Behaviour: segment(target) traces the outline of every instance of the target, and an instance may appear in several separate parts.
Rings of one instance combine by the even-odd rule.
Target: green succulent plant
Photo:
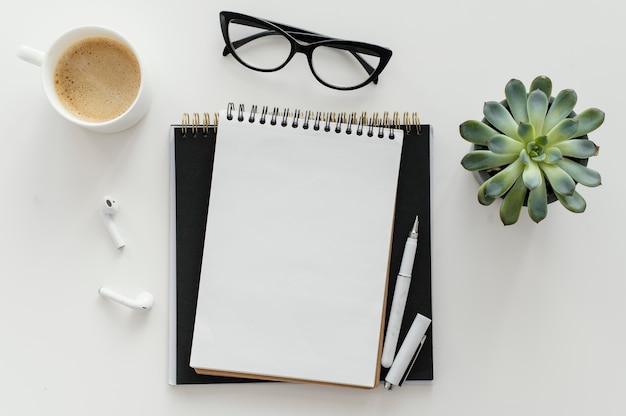
[[[488,173],[487,178],[478,189],[478,201],[483,205],[490,205],[501,196],[500,217],[504,225],[517,223],[523,204],[527,205],[529,215],[537,224],[547,216],[548,194],[553,193],[563,206],[573,212],[580,213],[586,209],[586,200],[575,190],[578,183],[592,188],[601,184],[600,173],[586,167],[587,158],[597,155],[600,148],[586,136],[604,122],[604,112],[595,108],[589,108],[576,115],[573,110],[578,98],[574,90],[565,89],[552,98],[552,82],[548,77],[540,76],[533,80],[528,91],[521,81],[512,78],[506,85],[504,102],[489,101],[483,105],[484,121],[470,120],[460,124],[460,135],[475,146],[462,158],[461,165],[469,171]]]

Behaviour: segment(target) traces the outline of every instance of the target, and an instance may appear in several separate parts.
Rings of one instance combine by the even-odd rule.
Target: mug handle
[[[17,53],[17,57],[25,61],[38,66],[41,66],[45,55],[44,53],[38,50],[31,47],[24,45],[18,47]]]

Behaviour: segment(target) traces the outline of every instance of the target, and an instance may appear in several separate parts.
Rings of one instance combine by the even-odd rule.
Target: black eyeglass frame
[[[376,45],[362,42],[345,40],[330,37],[313,32],[235,12],[221,11],[220,16],[220,21],[223,37],[226,45],[223,51],[223,56],[230,54],[240,63],[250,69],[261,72],[274,72],[280,70],[289,63],[296,53],[303,53],[306,57],[311,71],[318,82],[330,88],[341,90],[352,90],[360,88],[372,82],[377,85],[378,77],[390,60],[392,53],[390,49]],[[313,63],[313,52],[318,46],[323,46],[345,50],[351,53],[363,67],[369,75],[366,80],[356,85],[346,87],[334,85],[325,81],[316,73]],[[280,33],[291,43],[291,49],[289,55],[281,65],[270,69],[254,67],[242,60],[236,53],[236,49],[251,41],[275,32]],[[228,31],[228,26],[233,19],[252,27],[265,28],[274,32],[263,32],[231,43]],[[375,69],[359,55],[364,54],[380,57],[379,65]]]

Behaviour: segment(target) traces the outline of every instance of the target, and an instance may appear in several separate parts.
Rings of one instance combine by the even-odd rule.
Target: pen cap
[[[385,380],[394,385],[401,385],[415,358],[427,330],[432,320],[419,313],[414,320],[403,342],[385,379]]]

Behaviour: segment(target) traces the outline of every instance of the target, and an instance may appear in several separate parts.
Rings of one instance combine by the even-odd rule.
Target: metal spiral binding
[[[314,130],[319,130],[320,123],[321,117],[321,113],[317,111],[314,122],[314,127],[313,125]]]
[[[207,136],[211,127],[215,133],[216,132],[219,118],[219,113],[214,113],[212,122],[210,113],[203,113],[203,119],[200,123],[200,113],[193,113],[190,117],[190,113],[184,113],[182,119],[181,126],[181,130],[183,137],[190,135],[194,137],[198,136],[198,133],[201,132],[203,136]]]
[[[282,127],[286,127],[287,125],[287,120],[289,116],[289,110],[290,109],[286,108],[284,110],[282,119],[281,124]]]
[[[272,125],[276,125],[277,119],[279,112],[279,108],[275,106],[271,114],[270,115],[270,124]]]
[[[387,138],[391,140],[395,139],[395,131],[403,125],[407,135],[414,127],[418,134],[422,131],[418,113],[403,112],[402,121],[398,112],[391,114],[387,111],[383,113],[382,119],[376,111],[370,117],[365,111],[359,115],[355,112],[348,114],[344,113],[303,111],[296,109],[292,114],[287,107],[281,112],[279,108],[275,106],[271,112],[268,106],[263,106],[259,116],[257,105],[253,105],[247,119],[248,123],[256,123],[265,124],[268,118],[271,125],[279,125],[284,128],[297,128],[301,126],[305,130],[311,128],[316,131],[322,129],[326,132],[334,132],[338,134],[344,132],[349,135],[354,132],[357,136],[365,135],[369,137],[384,138],[387,130]],[[214,113],[212,121],[209,113],[203,113],[202,123],[198,113],[184,113],[182,118],[181,129],[183,136],[189,135],[197,136],[200,131],[206,136],[211,126],[216,131],[219,119],[219,113]],[[226,120],[233,120],[236,112],[237,122],[245,121],[245,108],[243,104],[239,105],[237,111],[233,103],[229,103],[226,112]],[[291,124],[288,123],[291,117]]]
[[[292,125],[293,128],[297,128],[298,126],[299,121],[300,117],[300,110],[298,109],[296,109],[294,113],[294,115]]]
[[[257,105],[253,105],[251,111],[249,118],[249,120],[247,120],[251,123],[254,123],[257,110]]]
[[[311,112],[310,110],[306,110],[304,117],[303,128],[305,130],[309,128],[309,121],[311,116]]]

